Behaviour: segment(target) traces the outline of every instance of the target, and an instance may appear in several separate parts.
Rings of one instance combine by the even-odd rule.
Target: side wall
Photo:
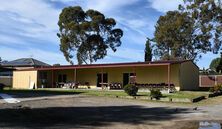
[[[133,72],[133,68],[127,67],[123,67],[125,68],[105,68],[102,70],[101,68],[87,69],[78,69],[77,72],[77,81],[85,83],[83,82],[89,82],[89,83],[93,88],[96,87],[97,83],[97,74],[100,73],[107,73],[108,75],[108,83],[117,82],[122,83],[123,81],[123,73],[131,73]]]
[[[190,61],[189,62],[185,62],[181,64],[180,71],[180,76],[181,90],[198,90],[199,86],[199,69],[195,64]]]
[[[14,71],[13,74],[13,88],[18,89],[28,89],[30,88],[30,84],[32,83],[36,84],[34,85],[37,86],[37,71]]]

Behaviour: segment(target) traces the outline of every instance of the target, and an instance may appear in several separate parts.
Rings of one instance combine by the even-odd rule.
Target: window
[[[58,82],[62,82],[66,83],[67,81],[67,75],[65,74],[59,74],[58,78]]]
[[[41,72],[40,75],[40,79],[47,79],[47,72]]]
[[[124,86],[130,83],[131,85],[131,83],[135,83],[136,81],[136,73],[123,73],[123,86]]]

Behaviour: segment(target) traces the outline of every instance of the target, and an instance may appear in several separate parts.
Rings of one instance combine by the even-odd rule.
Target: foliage
[[[5,85],[1,83],[0,84],[0,91],[2,91],[4,89]]]
[[[150,92],[150,96],[153,98],[160,99],[158,98],[162,97],[162,93],[161,92],[159,89],[152,89]]]
[[[203,50],[208,51],[212,51],[213,53],[217,53],[220,49],[222,41],[222,8],[221,3],[220,1],[212,0],[184,0],[185,4],[179,6],[179,10],[182,12],[186,12],[193,20],[194,18],[194,23],[195,33],[194,33],[196,38],[195,39],[200,41],[201,44],[199,45],[203,45],[205,49]]]
[[[218,66],[217,65],[216,70],[219,74],[220,73],[222,72],[222,52],[221,55]]]
[[[222,58],[216,58],[212,60],[210,64],[209,68],[213,70],[217,70],[215,69],[219,66],[220,60]]]
[[[193,60],[197,60],[201,58],[201,54],[209,52],[218,53],[221,47],[222,41],[222,8],[221,4],[214,0],[184,0],[184,4],[179,6],[179,11],[171,11],[167,12],[165,16],[161,16],[158,21],[156,25],[155,36],[154,38],[157,46],[154,53],[164,60],[173,60],[171,59],[180,60],[189,59]]]
[[[163,60],[188,60],[186,59],[192,60],[197,59],[198,55],[203,52],[204,53],[211,49],[207,46],[208,45],[203,43],[201,38],[196,37],[195,30],[194,21],[190,16],[189,18],[188,13],[182,13],[178,11],[169,11],[165,16],[161,16],[157,22],[155,29],[155,38],[154,38],[156,43],[157,49],[155,49],[155,54],[161,56],[159,57]]]
[[[128,95],[132,96],[136,96],[138,91],[138,87],[134,85],[130,84],[129,84],[125,86],[124,85],[124,90]]]
[[[152,61],[152,52],[151,39],[147,38],[147,40],[145,46],[145,61]]]
[[[215,85],[214,87],[211,87],[209,91],[212,92],[217,93],[222,92],[222,85],[221,84],[217,84],[219,85]]]
[[[77,6],[73,7],[68,7],[63,9],[59,17],[59,21],[58,24],[60,29],[60,33],[57,34],[60,39],[60,49],[63,53],[67,61],[73,64],[72,60],[75,55],[77,60],[79,64],[86,63],[91,63],[96,61],[99,59],[103,59],[107,54],[107,49],[111,48],[114,52],[118,49],[116,48],[121,45],[121,40],[120,40],[123,35],[123,30],[114,28],[116,24],[116,23],[115,19],[111,18],[106,18],[103,14],[98,11],[94,10],[89,10],[85,12],[84,12],[80,6]]]

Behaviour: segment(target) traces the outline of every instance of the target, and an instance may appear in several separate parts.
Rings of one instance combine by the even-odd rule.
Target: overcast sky
[[[68,64],[59,49],[59,40],[56,34],[58,31],[58,17],[61,11],[64,7],[77,5],[82,6],[84,10],[93,9],[100,11],[108,17],[113,17],[118,22],[117,26],[124,30],[124,36],[122,39],[122,46],[118,48],[116,54],[110,51],[105,59],[99,60],[98,63],[119,62],[125,62],[144,61],[144,52],[146,37],[153,37],[155,23],[161,15],[164,15],[166,11],[177,9],[178,4],[180,4],[183,0],[0,0],[1,4],[0,9],[0,57],[6,60],[12,60],[24,57],[32,57],[50,64],[60,63],[61,64]],[[219,55],[208,54],[203,56],[201,60],[197,62],[198,66],[207,68],[212,59]]]

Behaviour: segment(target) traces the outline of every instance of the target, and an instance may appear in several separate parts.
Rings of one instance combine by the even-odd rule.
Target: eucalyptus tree
[[[85,64],[96,62],[99,59],[103,59],[107,54],[108,48],[115,52],[120,45],[121,47],[121,39],[123,35],[123,31],[119,28],[115,28],[116,24],[115,19],[111,18],[106,18],[101,12],[94,10],[90,9],[85,11],[79,6],[75,6],[73,7],[68,7],[63,9],[59,17],[58,23],[60,32],[57,34],[60,40],[60,49],[63,53],[67,61],[73,64],[73,59],[75,56],[78,61],[78,64],[86,63]]]

